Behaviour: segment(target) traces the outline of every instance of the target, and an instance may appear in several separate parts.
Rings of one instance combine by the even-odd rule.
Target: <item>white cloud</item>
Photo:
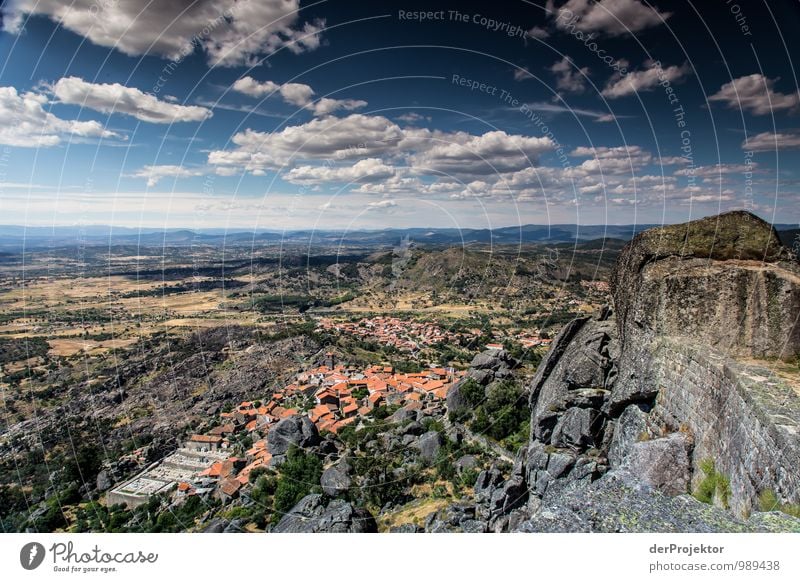
[[[743,150],[749,150],[757,152],[775,151],[782,149],[795,149],[800,148],[800,132],[795,131],[791,132],[778,133],[766,132],[760,133],[742,142],[741,146]]]
[[[248,130],[237,134],[231,139],[236,149],[211,151],[208,162],[215,167],[248,171],[275,169],[292,166],[299,160],[338,160],[390,156],[404,158],[412,169],[420,174],[443,173],[466,176],[519,170],[536,162],[540,154],[553,148],[554,144],[549,138],[510,135],[502,131],[494,131],[478,136],[463,132],[444,132],[412,127],[402,128],[385,117],[352,114],[344,118],[324,117],[300,125],[287,127],[277,133],[267,133]]]
[[[710,101],[725,103],[730,108],[739,108],[749,111],[755,115],[765,115],[773,112],[796,109],[800,103],[800,95],[797,91],[786,94],[774,91],[774,84],[779,79],[769,79],[760,74],[750,74],[733,80],[723,85],[717,93],[709,97]]]
[[[395,169],[377,158],[365,158],[350,166],[335,167],[323,166],[313,166],[305,165],[294,168],[285,175],[286,180],[294,183],[305,184],[311,184],[325,182],[373,182],[387,179],[395,174]]]
[[[560,60],[554,63],[549,70],[556,75],[556,88],[560,91],[571,93],[582,93],[586,90],[587,81],[586,77],[588,76],[590,71],[588,67],[578,68],[569,57],[565,56]]]
[[[479,199],[508,200],[559,207],[580,205],[655,206],[671,201],[679,207],[691,200],[698,203],[735,200],[735,193],[706,184],[682,185],[679,181],[689,160],[676,156],[656,157],[640,145],[577,147],[568,153],[575,161],[569,165],[541,166],[539,157],[556,146],[549,139],[493,131],[477,136],[464,131],[446,132],[414,127],[401,127],[384,117],[353,114],[343,119],[326,117],[270,134],[249,130],[235,135],[233,149],[210,152],[209,161],[218,173],[263,172],[269,169],[284,170],[283,179],[293,183],[317,186],[333,183],[347,184],[347,194],[353,196],[381,196],[382,200],[404,198],[460,202]],[[738,166],[731,164],[720,167],[734,180]],[[676,172],[653,171],[652,167],[663,168],[675,165]],[[701,167],[695,174],[703,178],[708,168]]]
[[[748,165],[746,164],[718,164],[703,166],[697,166],[689,168],[683,168],[674,172],[675,175],[682,176],[694,176],[706,178],[710,178],[734,174],[744,174],[748,172],[755,172],[758,165],[754,162]]]
[[[661,24],[672,14],[662,12],[638,0],[570,0],[556,9],[554,0],[548,0],[546,6],[548,13],[555,18],[554,22],[557,28],[567,31],[575,30],[587,33],[596,33],[612,36],[616,36],[635,33]]]
[[[171,177],[188,177],[201,176],[205,173],[200,169],[186,168],[182,166],[172,165],[147,165],[142,168],[129,177],[143,178],[147,179],[147,187],[154,187],[162,178]]]
[[[314,115],[321,116],[330,114],[338,110],[352,111],[366,106],[367,102],[362,100],[346,99],[342,100],[324,97],[317,100],[313,98],[315,93],[309,85],[297,83],[288,83],[280,85],[271,81],[259,82],[248,75],[237,80],[232,86],[233,90],[250,96],[259,98],[274,93],[279,93],[285,102],[298,107],[312,111]]]
[[[64,137],[70,138],[79,137],[119,138],[119,135],[106,129],[96,121],[79,121],[62,119],[45,110],[43,106],[47,104],[47,99],[44,95],[27,92],[20,95],[14,87],[0,87],[0,143],[7,145],[21,147],[44,147],[58,145]]]
[[[581,146],[574,149],[570,154],[572,157],[590,157],[598,160],[611,161],[620,161],[628,163],[628,166],[641,167],[650,163],[653,158],[651,154],[638,145],[632,145],[628,146],[621,146],[609,147],[605,146],[589,147]]]
[[[432,118],[430,116],[426,116],[416,112],[412,111],[401,115],[397,117],[397,121],[402,121],[411,124],[415,124],[424,121],[431,121]]]
[[[366,209],[366,210],[371,211],[393,208],[397,206],[397,202],[394,200],[383,200],[381,201],[368,203]]]
[[[304,124],[286,127],[279,132],[271,133],[249,130],[235,134],[231,141],[236,147],[231,150],[216,150],[209,153],[209,164],[219,167],[250,172],[256,170],[279,169],[296,160],[353,159],[363,157],[372,157],[395,149],[405,133],[399,126],[384,117],[352,114],[345,118],[325,117],[312,120]]]
[[[541,154],[554,148],[554,143],[549,137],[531,137],[519,135],[510,135],[503,131],[492,131],[479,136],[459,134],[453,134],[443,139],[437,139],[434,145],[413,156],[413,167],[422,172],[437,172],[458,176],[486,175],[520,170],[536,163]]]
[[[513,79],[516,81],[520,81],[532,79],[535,77],[530,71],[525,68],[516,68],[513,73]]]
[[[535,26],[526,32],[527,36],[541,40],[548,38],[550,34],[547,29],[539,26]]]
[[[252,97],[260,98],[272,93],[279,91],[280,85],[270,81],[259,82],[249,76],[245,76],[235,81],[232,87],[233,90]]]
[[[689,163],[689,160],[687,158],[680,156],[661,156],[660,160],[656,160],[661,166],[676,165],[684,165]]]
[[[248,1],[226,0],[176,0],[157,2],[150,0],[119,0],[104,2],[93,0],[8,0],[2,8],[3,27],[7,32],[19,33],[28,15],[41,15],[101,46],[115,48],[130,56],[149,54],[178,60],[200,48],[205,51],[210,64],[226,66],[255,65],[261,57],[284,48],[296,54],[318,48],[324,21],[302,23],[299,14],[299,0],[270,0]]]
[[[142,121],[153,123],[168,123],[190,121],[203,121],[212,115],[211,111],[204,107],[179,105],[160,100],[153,95],[145,93],[138,89],[117,84],[99,84],[91,83],[77,77],[66,77],[58,80],[52,87],[53,94],[60,102],[85,107],[108,114],[117,113],[130,115]]]
[[[610,122],[614,121],[618,118],[623,118],[628,116],[617,116],[612,113],[573,107],[568,106],[550,102],[536,102],[525,104],[528,110],[540,113],[551,113],[555,114],[566,113],[575,116],[583,116],[592,118],[597,122]]]
[[[688,64],[679,65],[672,65],[665,68],[661,67],[659,63],[649,61],[645,70],[631,71],[624,75],[617,73],[610,79],[601,93],[605,97],[612,99],[652,90],[661,83],[675,83],[680,81],[692,70]]]

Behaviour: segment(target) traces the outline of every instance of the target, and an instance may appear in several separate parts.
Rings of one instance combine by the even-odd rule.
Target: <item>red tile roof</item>
[[[194,442],[211,443],[215,443],[220,444],[223,440],[220,436],[203,435],[195,434],[190,437],[190,441]]]
[[[225,495],[232,496],[236,494],[241,487],[242,483],[236,479],[225,479],[220,485],[220,489]]]

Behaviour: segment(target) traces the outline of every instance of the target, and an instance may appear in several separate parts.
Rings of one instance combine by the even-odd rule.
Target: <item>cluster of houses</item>
[[[308,393],[313,391],[314,405],[308,412],[308,416],[320,432],[337,432],[343,427],[353,423],[359,418],[370,413],[377,407],[384,405],[403,405],[414,402],[439,401],[444,400],[451,385],[463,376],[465,372],[443,367],[432,367],[421,372],[398,373],[390,366],[375,365],[359,371],[353,367],[324,365],[298,375],[297,382],[290,387]]]
[[[192,434],[178,450],[109,492],[108,504],[122,503],[132,507],[145,503],[151,495],[170,492],[177,498],[195,495],[212,495],[224,501],[236,498],[250,482],[254,470],[268,467],[272,459],[267,438],[270,429],[283,419],[297,415],[306,415],[321,433],[335,433],[383,405],[437,405],[445,399],[450,386],[466,373],[451,368],[435,367],[412,373],[398,373],[390,366],[377,365],[362,369],[335,363],[333,354],[327,354],[323,365],[298,373],[293,382],[272,394],[268,401],[244,401],[231,410],[220,413],[219,424],[202,434]],[[248,434],[253,445],[247,450],[234,455],[236,442]]]
[[[443,342],[456,343],[476,337],[472,332],[465,335],[448,331],[433,323],[409,321],[394,317],[374,317],[362,319],[356,322],[337,321],[325,318],[319,320],[318,327],[324,330],[348,334],[375,342],[382,345],[392,346],[401,351],[416,353],[422,347]]]

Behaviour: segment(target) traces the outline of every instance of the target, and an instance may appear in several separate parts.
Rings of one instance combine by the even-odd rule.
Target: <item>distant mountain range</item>
[[[7,250],[57,248],[74,246],[80,244],[88,246],[133,245],[145,247],[161,246],[211,246],[296,245],[300,244],[326,246],[334,245],[385,246],[397,245],[404,238],[419,244],[446,245],[476,243],[511,244],[544,242],[551,243],[585,242],[601,239],[629,240],[637,233],[657,225],[648,224],[630,225],[591,225],[558,224],[554,225],[528,225],[490,229],[416,228],[353,231],[317,230],[291,230],[287,231],[261,230],[254,231],[214,229],[155,229],[105,226],[101,225],[85,226],[28,227],[0,225],[0,248]],[[797,225],[777,224],[777,230],[791,232]],[[785,240],[792,238],[784,235]]]

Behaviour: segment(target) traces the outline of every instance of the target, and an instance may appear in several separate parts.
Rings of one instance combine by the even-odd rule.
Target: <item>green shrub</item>
[[[758,501],[759,503],[759,510],[763,512],[775,511],[779,511],[795,517],[800,518],[800,504],[785,504],[781,503],[775,492],[771,490],[765,490],[760,493]]]
[[[320,490],[319,484],[322,471],[322,463],[318,456],[312,453],[307,453],[293,445],[288,451],[286,460],[279,467],[279,476],[275,490],[273,506],[274,510],[273,521],[276,522],[297,503],[304,497],[309,494]]]
[[[694,493],[694,497],[701,502],[711,504],[717,499],[723,508],[728,508],[731,494],[729,479],[723,474],[716,470],[714,459],[705,459],[700,463],[700,467],[705,476],[696,489]]]

